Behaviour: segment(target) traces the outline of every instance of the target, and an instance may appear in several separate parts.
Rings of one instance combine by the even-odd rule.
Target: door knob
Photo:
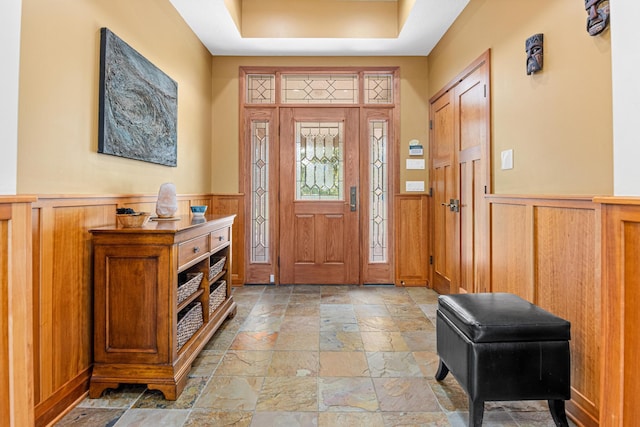
[[[442,206],[446,206],[449,207],[450,211],[455,212],[459,212],[459,205],[460,201],[457,199],[450,199],[450,202],[448,203],[441,203]]]

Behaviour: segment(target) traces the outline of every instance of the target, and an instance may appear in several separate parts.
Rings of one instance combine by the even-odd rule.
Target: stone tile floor
[[[186,388],[176,401],[166,401],[160,392],[146,390],[145,386],[125,385],[116,390],[107,390],[100,399],[85,399],[55,425],[60,426],[220,426],[281,427],[308,426],[331,427],[446,426],[463,427],[467,425],[467,396],[450,374],[441,384],[433,379],[438,363],[435,345],[435,317],[437,294],[426,288],[398,288],[390,286],[306,286],[247,286],[233,289],[239,312],[234,318],[227,320],[194,362]],[[485,406],[484,427],[533,427],[554,425],[545,402],[488,402]]]

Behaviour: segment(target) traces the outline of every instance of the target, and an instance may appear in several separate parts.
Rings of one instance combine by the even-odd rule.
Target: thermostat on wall
[[[410,141],[409,142],[409,155],[412,156],[419,156],[423,155],[423,147],[418,140],[414,139]]]

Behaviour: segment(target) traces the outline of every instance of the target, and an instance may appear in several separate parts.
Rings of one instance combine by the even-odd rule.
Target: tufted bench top
[[[438,311],[457,327],[470,340],[475,343],[541,341],[565,341],[570,339],[570,323],[513,294],[505,293],[478,293],[470,294],[443,295],[438,298]]]

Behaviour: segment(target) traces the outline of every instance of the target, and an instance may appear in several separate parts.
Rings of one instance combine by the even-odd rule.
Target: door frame
[[[359,206],[365,206],[367,198],[363,196],[362,188],[369,183],[366,167],[368,160],[368,153],[362,153],[363,148],[368,146],[368,133],[365,128],[369,120],[388,119],[387,151],[388,179],[388,190],[387,263],[372,263],[368,261],[368,232],[367,211],[359,208],[360,222],[360,249],[361,251],[358,284],[390,284],[395,282],[395,247],[393,238],[394,222],[394,196],[399,186],[399,175],[396,163],[399,156],[399,134],[400,102],[399,98],[400,90],[399,67],[258,67],[244,66],[239,69],[239,107],[240,113],[239,128],[239,187],[244,198],[245,226],[241,234],[245,243],[245,253],[244,274],[245,282],[251,284],[268,284],[273,274],[275,285],[279,283],[279,268],[278,257],[280,249],[278,240],[280,223],[279,214],[279,148],[280,108],[345,108],[350,107],[359,109],[360,125],[360,177]],[[269,223],[271,242],[269,249],[269,262],[255,263],[251,260],[252,195],[251,184],[251,123],[255,118],[268,120],[270,133],[273,137],[269,145],[270,170],[269,179],[269,198],[271,219]],[[313,104],[281,103],[281,77],[286,74],[332,75],[349,74],[358,74],[358,102],[347,104]],[[393,95],[391,103],[365,103],[365,75],[392,74],[392,90]],[[247,79],[249,75],[275,76],[271,89],[272,99],[266,102],[252,103],[247,101]]]

